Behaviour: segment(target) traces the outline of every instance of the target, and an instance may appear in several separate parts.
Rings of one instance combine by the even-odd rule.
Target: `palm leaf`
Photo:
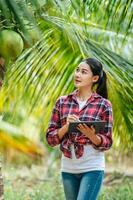
[[[125,3],[122,4],[123,1],[112,1],[112,5],[106,4],[107,10],[111,11],[108,16],[105,11],[105,16],[101,19],[104,7],[105,9],[104,1],[73,1],[52,1],[49,10],[45,9],[49,6],[45,3],[42,8],[45,12],[44,14],[41,13],[40,19],[37,20],[43,33],[39,41],[30,49],[24,52],[12,66],[7,69],[7,75],[4,89],[6,93],[5,106],[4,112],[12,111],[12,122],[15,122],[15,117],[20,113],[20,109],[24,113],[23,117],[27,119],[29,115],[38,117],[36,123],[39,124],[40,132],[44,133],[48,125],[48,123],[55,100],[61,95],[67,94],[74,89],[72,82],[74,69],[83,57],[93,56],[99,59],[103,64],[106,72],[107,72],[109,80],[108,84],[109,88],[109,96],[112,101],[114,109],[114,120],[115,124],[114,129],[114,137],[116,140],[115,145],[120,145],[128,149],[132,147],[132,123],[131,118],[132,116],[131,105],[133,105],[132,98],[132,65],[129,58],[122,57],[119,49],[116,49],[117,55],[115,52],[116,43],[120,41],[121,46],[127,45],[131,41],[130,37],[132,22],[132,15],[129,6],[131,2],[128,3],[124,17],[125,26],[123,25],[122,18],[122,11],[125,7]],[[110,33],[113,33],[118,36],[116,42]],[[100,4],[100,9],[98,10],[97,2]],[[110,24],[114,20],[114,25]],[[65,9],[67,5],[69,9]],[[110,49],[110,41],[111,45],[112,49]],[[9,105],[11,101],[13,105]],[[119,17],[115,18],[117,14]],[[118,29],[118,22],[120,27]]]
[[[13,125],[10,124],[6,122],[1,121],[0,126],[1,146],[3,144],[5,144],[9,147],[7,148],[12,148],[20,151],[32,157],[41,156],[45,155],[44,154],[44,150],[40,145],[35,143],[28,138],[24,136],[21,130]]]
[[[25,106],[29,112],[37,110],[40,105],[42,113],[40,115],[40,120],[42,117],[42,124],[45,120],[45,126],[41,125],[42,129],[46,130],[47,124],[50,116],[51,110],[55,101],[59,95],[66,94],[73,90],[73,86],[72,81],[74,68],[80,61],[82,57],[94,56],[100,60],[104,65],[106,71],[110,79],[109,80],[110,83],[109,88],[110,99],[111,99],[114,105],[116,100],[118,102],[118,106],[114,106],[116,112],[118,113],[114,114],[115,120],[115,137],[118,138],[120,137],[120,141],[123,140],[123,136],[127,135],[126,139],[128,142],[130,148],[132,136],[131,133],[132,129],[131,114],[129,110],[132,103],[132,92],[131,88],[132,72],[132,64],[120,56],[114,53],[98,43],[93,40],[86,39],[88,35],[83,35],[83,32],[74,25],[65,23],[60,18],[56,19],[47,17],[46,22],[51,19],[51,23],[48,29],[44,31],[44,36],[41,42],[35,45],[35,48],[32,48],[30,52],[26,52],[18,61],[16,67],[15,66],[8,72],[9,74],[8,84],[12,86],[7,88],[10,92],[15,91],[18,95],[18,89],[15,88],[17,84],[20,92],[21,91],[18,96],[17,101],[18,103],[14,102],[14,106],[13,109],[15,113],[20,106]],[[113,94],[111,94],[112,87],[113,89]],[[24,85],[23,89],[20,85]],[[125,98],[125,93],[128,93]],[[59,34],[57,36],[55,32]],[[125,108],[125,103],[127,105]],[[125,128],[122,130],[123,126]],[[115,94],[115,97],[112,95]],[[125,113],[129,113],[128,115]],[[19,103],[21,102],[24,104]]]

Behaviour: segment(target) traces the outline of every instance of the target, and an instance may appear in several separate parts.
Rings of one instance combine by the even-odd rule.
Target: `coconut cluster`
[[[37,29],[31,29],[27,30],[28,41],[17,32],[16,32],[12,30],[5,29],[5,30],[0,31],[0,56],[4,58],[6,60],[16,60],[17,57],[22,53],[23,49],[31,47],[38,41],[40,37],[40,33],[39,32]]]
[[[2,30],[0,33],[0,55],[5,59],[9,59],[14,60],[20,55],[23,50],[24,45],[23,40],[19,33],[16,32],[11,30]]]
[[[37,29],[33,28],[31,28],[27,30],[27,39],[19,33],[12,30],[5,29],[5,30],[0,31],[0,88],[1,88],[3,81],[6,69],[5,64],[6,61],[10,60],[15,61],[17,58],[22,52],[25,48],[29,48],[33,46],[40,38],[40,33]]]

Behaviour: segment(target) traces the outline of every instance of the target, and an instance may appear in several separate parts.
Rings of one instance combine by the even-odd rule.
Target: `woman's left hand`
[[[77,127],[78,130],[85,136],[94,144],[97,146],[101,145],[101,141],[102,143],[101,137],[96,134],[95,129],[93,126],[89,127],[85,124],[79,124]]]
[[[92,126],[90,127],[85,124],[79,124],[77,127],[78,130],[87,137],[89,138],[95,135],[95,128]]]

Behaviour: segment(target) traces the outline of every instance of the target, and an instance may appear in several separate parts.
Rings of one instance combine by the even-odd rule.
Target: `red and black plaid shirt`
[[[74,144],[75,153],[77,158],[81,157],[83,154],[84,149],[84,145],[89,144],[91,144],[95,149],[100,150],[107,150],[111,147],[112,143],[112,128],[113,124],[112,109],[111,103],[106,99],[105,99],[96,93],[92,93],[92,95],[87,101],[84,107],[80,110],[79,109],[79,104],[78,104],[76,96],[77,90],[74,91],[74,92],[66,96],[62,96],[57,100],[53,110],[52,113],[51,119],[49,123],[49,126],[47,130],[46,137],[48,144],[53,147],[59,144],[60,144],[60,148],[61,150],[64,154],[64,156],[71,158],[71,144]],[[80,121],[99,121],[103,120],[107,122],[105,128],[103,132],[99,132],[97,135],[101,137],[101,143],[99,147],[94,144],[86,137],[81,133],[77,132],[78,133],[66,133],[62,139],[61,141],[57,133],[59,128],[66,124],[66,121],[68,114],[74,114],[78,116]]]

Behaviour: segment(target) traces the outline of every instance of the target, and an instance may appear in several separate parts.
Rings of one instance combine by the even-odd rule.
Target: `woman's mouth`
[[[75,79],[75,83],[78,83],[76,84],[81,83],[81,81],[77,79]]]

